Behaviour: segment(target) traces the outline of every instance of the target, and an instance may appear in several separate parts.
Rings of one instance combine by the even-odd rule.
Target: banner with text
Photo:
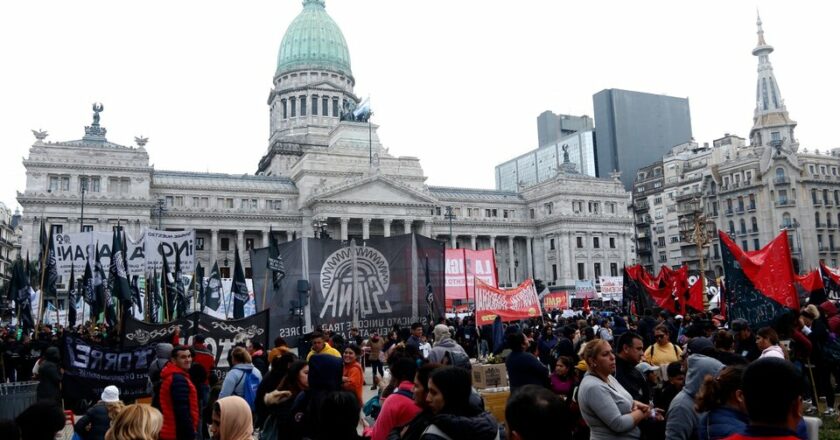
[[[623,277],[611,277],[601,276],[599,278],[602,300],[620,301],[622,300],[623,290]]]
[[[532,279],[528,279],[515,288],[507,290],[493,287],[477,279],[475,288],[476,298],[475,312],[477,325],[492,324],[496,316],[501,316],[502,321],[512,321],[542,316],[538,296]]]
[[[279,255],[283,262],[286,275],[275,289],[272,276],[268,271],[268,247],[251,250],[251,260],[253,288],[256,309],[260,310],[264,308],[269,311],[272,325],[269,336],[270,341],[279,336],[284,338],[290,347],[296,347],[300,336],[307,332],[304,314],[308,292],[298,292],[298,280],[305,280],[301,259],[303,240],[290,241],[278,244]]]
[[[543,308],[546,310],[562,310],[569,309],[569,297],[568,292],[564,291],[550,293],[543,297]]]
[[[64,372],[62,379],[62,394],[67,399],[87,399],[96,402],[106,386],[115,385],[120,389],[121,400],[132,399],[146,395],[149,365],[155,358],[154,344],[131,347],[116,348],[93,344],[82,339],[72,336],[64,336],[62,348],[62,365]]]
[[[75,267],[75,273],[81,275],[84,271],[85,265],[90,259],[91,263],[95,257],[95,251],[98,244],[102,265],[106,268],[110,266],[111,249],[113,232],[109,231],[91,232],[66,233],[56,234],[54,238],[54,249],[58,274],[63,277],[70,277],[71,267]],[[126,233],[127,242],[125,252],[130,275],[143,275],[145,270],[144,243],[143,235],[136,240]]]
[[[166,255],[167,261],[172,271],[177,273],[177,268],[174,267],[176,252],[180,254],[180,260],[181,272],[186,273],[193,273],[195,266],[195,230],[183,231],[169,231],[147,230],[145,234],[145,268],[146,272],[153,272],[155,269],[158,273],[162,273],[162,255]]]
[[[456,299],[475,299],[475,292],[474,279],[477,278],[490,286],[497,287],[498,283],[495,267],[494,249],[479,250],[457,249],[445,249],[446,265],[446,291],[445,298],[448,306]]]
[[[594,280],[575,280],[575,299],[597,299],[597,294],[595,286]]]

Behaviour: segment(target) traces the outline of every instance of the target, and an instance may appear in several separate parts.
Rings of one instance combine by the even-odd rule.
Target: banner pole
[[[263,295],[262,302],[261,310],[265,310],[266,298],[267,294],[267,290],[268,276],[269,270],[266,268],[264,275]]]
[[[196,274],[194,271],[193,276],[193,311],[195,312],[197,309],[197,293],[198,295],[197,288],[197,283]]]
[[[163,297],[165,316],[167,322],[171,322],[170,310],[169,312],[168,301],[169,297],[168,290],[168,273],[162,273],[162,278],[167,277],[166,282],[162,282],[163,290]]]

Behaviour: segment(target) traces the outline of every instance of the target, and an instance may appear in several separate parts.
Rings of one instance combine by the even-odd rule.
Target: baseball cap
[[[703,354],[707,351],[714,351],[714,345],[709,338],[702,337],[694,337],[687,343],[685,352],[687,356],[694,354]]]
[[[661,368],[658,366],[654,366],[645,362],[640,362],[642,363],[637,364],[635,368],[641,373],[646,374],[650,372],[657,371]]]

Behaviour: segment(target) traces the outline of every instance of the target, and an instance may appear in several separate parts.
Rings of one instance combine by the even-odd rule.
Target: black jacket
[[[483,412],[473,416],[460,416],[449,414],[441,414],[434,416],[430,425],[434,425],[445,434],[454,440],[495,440],[499,434],[499,427],[497,422],[493,416],[487,412]],[[443,440],[443,437],[429,433],[421,434],[420,440]]]
[[[630,393],[633,399],[645,403],[650,402],[651,398],[651,394],[650,389],[643,375],[636,369],[634,364],[619,357],[616,357],[616,372],[615,376],[617,381],[621,384],[624,389]]]
[[[61,379],[60,369],[59,365],[60,359],[59,351],[57,347],[49,347],[45,352],[45,358],[38,370],[38,375],[39,381],[36,393],[38,400],[49,400],[56,403],[61,407],[61,391],[60,387]]]
[[[110,420],[106,403],[100,402],[87,410],[86,414],[77,420],[74,426],[74,431],[84,440],[103,440],[107,431],[110,426]],[[90,429],[87,428],[90,424]]]
[[[511,393],[515,389],[524,385],[533,384],[543,386],[548,388],[550,384],[548,369],[534,355],[524,352],[511,352],[508,356],[505,363],[510,383]]]

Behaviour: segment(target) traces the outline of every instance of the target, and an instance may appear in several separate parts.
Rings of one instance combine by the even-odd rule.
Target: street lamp
[[[328,224],[325,219],[321,218],[314,219],[312,224],[315,235],[315,238],[324,239],[329,239],[330,237],[327,231]]]
[[[80,177],[81,201],[80,225],[80,232],[84,232],[84,211],[85,197],[85,193],[87,189],[87,184],[88,182],[87,177]]]
[[[159,222],[158,230],[162,230],[162,217],[165,211],[166,211],[165,204],[165,199],[161,198],[160,197],[157,201],[158,204],[157,209],[157,214]]]
[[[452,206],[446,206],[445,211],[444,218],[449,220],[449,231],[450,243],[453,249],[456,247],[453,235],[453,220],[456,216],[453,212]]]
[[[683,241],[693,243],[697,248],[699,255],[699,273],[698,282],[700,282],[700,291],[703,292],[703,300],[704,308],[707,312],[709,306],[708,299],[705,293],[705,276],[704,257],[705,247],[712,242],[716,229],[715,223],[707,218],[703,209],[701,198],[696,197],[686,204],[694,221],[684,218],[680,223],[680,227],[682,235]]]

